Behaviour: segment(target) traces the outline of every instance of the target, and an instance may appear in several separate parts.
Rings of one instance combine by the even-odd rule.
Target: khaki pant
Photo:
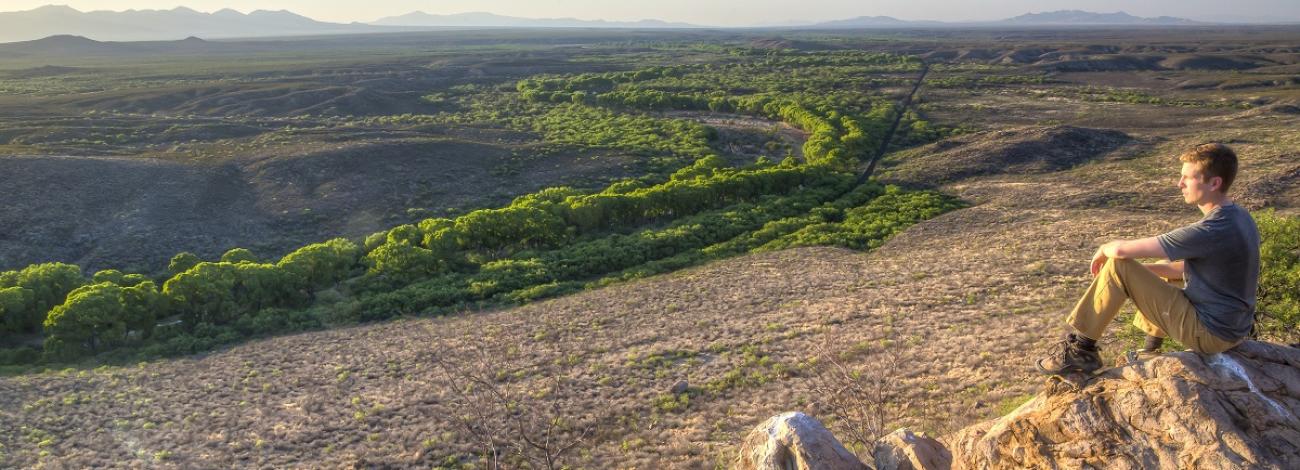
[[[1135,261],[1127,259],[1109,259],[1097,274],[1092,283],[1067,320],[1078,332],[1092,339],[1099,339],[1127,299],[1133,299],[1138,311],[1133,323],[1148,335],[1164,338],[1170,337],[1195,351],[1209,354],[1221,352],[1236,346],[1240,341],[1225,341],[1210,333],[1200,321],[1194,308],[1181,289],[1167,282]]]

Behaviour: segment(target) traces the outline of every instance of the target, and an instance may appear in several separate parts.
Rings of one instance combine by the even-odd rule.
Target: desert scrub
[[[1300,333],[1296,333],[1300,325],[1300,217],[1283,217],[1270,210],[1255,215],[1261,239],[1261,264],[1256,311],[1256,334],[1258,338],[1291,343],[1300,340]]]
[[[557,106],[532,122],[532,130],[542,134],[547,142],[589,147],[626,150],[647,155],[670,154],[688,158],[699,158],[712,153],[707,142],[713,138],[713,130],[696,122],[682,119],[666,119],[643,115],[615,113],[608,110],[576,104]]]
[[[962,203],[954,198],[932,191],[907,191],[895,186],[888,186],[883,195],[873,199],[861,206],[844,211],[843,221],[830,219],[803,227],[799,230],[772,241],[758,248],[757,251],[767,251],[800,246],[837,245],[855,249],[875,249],[894,234],[916,223],[960,207]]]
[[[657,411],[668,413],[686,410],[690,405],[690,395],[687,393],[679,394],[660,394],[654,399],[653,406]]]
[[[782,363],[777,361],[754,345],[742,345],[737,351],[729,351],[728,354],[739,356],[740,364],[724,373],[721,377],[710,380],[703,386],[703,390],[713,395],[720,395],[734,389],[763,385],[773,380],[791,375],[791,371]]]
[[[671,350],[661,352],[648,354],[639,356],[635,355],[629,356],[625,366],[656,371],[660,369],[668,368],[688,360],[697,356],[699,353],[691,351],[679,350]]]

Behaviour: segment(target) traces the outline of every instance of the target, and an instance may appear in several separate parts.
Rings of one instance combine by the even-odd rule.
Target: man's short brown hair
[[[1211,178],[1216,176],[1222,178],[1221,192],[1225,194],[1233,182],[1238,170],[1238,160],[1235,152],[1225,145],[1218,143],[1204,143],[1196,146],[1192,149],[1185,152],[1179,156],[1179,161],[1194,164],[1201,173],[1203,181],[1207,181]]]

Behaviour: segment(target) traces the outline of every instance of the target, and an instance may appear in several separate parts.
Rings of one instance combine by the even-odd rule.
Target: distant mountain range
[[[180,39],[192,36],[207,38],[218,38],[371,32],[382,28],[357,24],[350,25],[321,22],[286,11],[257,10],[247,14],[228,9],[205,13],[182,7],[170,10],[80,11],[69,7],[52,5],[25,11],[0,13],[0,42],[31,40],[54,35],[75,35],[103,41],[132,41]]]
[[[1025,14],[1011,18],[996,21],[972,22],[907,21],[885,16],[867,16],[850,19],[818,23],[807,26],[814,28],[887,28],[910,27],[1018,26],[1136,26],[1184,26],[1210,24],[1182,18],[1163,16],[1151,18],[1133,16],[1123,12],[1107,13],[1098,13],[1075,10],[1062,10],[1050,12]]]
[[[1168,16],[1150,17],[1137,17],[1124,12],[1106,13],[1098,13],[1075,10],[1061,10],[1052,12],[1038,13],[1030,13],[997,22],[1001,24],[1018,25],[1156,25],[1165,26],[1188,25],[1200,25],[1204,23],[1182,18]]]
[[[404,15],[382,18],[369,24],[384,26],[460,27],[546,27],[569,28],[700,28],[701,26],[684,23],[672,23],[659,20],[644,20],[633,22],[617,22],[601,20],[583,20],[571,18],[537,19],[505,16],[482,12],[439,15],[416,11]]]
[[[704,26],[649,19],[631,22],[563,18],[541,19],[512,17],[480,12],[443,15],[416,12],[385,18],[369,23],[333,23],[319,21],[287,11],[257,10],[247,14],[229,9],[206,13],[182,7],[169,10],[81,11],[65,6],[50,5],[26,11],[0,12],[0,42],[26,41],[57,35],[77,35],[100,41],[154,41],[199,37],[204,39],[413,31],[437,28],[531,27],[542,28],[700,28]],[[1164,16],[1152,18],[1137,17],[1123,12],[1097,13],[1073,10],[1031,13],[999,21],[975,22],[908,21],[885,16],[869,16],[817,23],[787,23],[769,27],[785,29],[824,29],[999,26],[1025,27],[1069,25],[1154,26],[1176,26],[1206,24],[1186,19]]]

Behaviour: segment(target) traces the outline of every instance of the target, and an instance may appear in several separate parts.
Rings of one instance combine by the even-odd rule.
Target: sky
[[[417,10],[435,14],[445,14],[484,11],[503,15],[536,18],[568,17],[622,21],[654,19],[714,26],[749,26],[843,19],[861,16],[890,16],[907,20],[972,21],[1003,19],[1025,13],[1072,9],[1106,13],[1120,11],[1139,16],[1174,16],[1198,20],[1245,21],[1300,21],[1300,0],[1145,0],[1140,2],[1111,0],[1008,0],[986,1],[964,0],[558,0],[373,0],[366,2],[354,0],[0,0],[0,11],[27,10],[51,3],[67,5],[80,10],[170,9],[182,5],[205,13],[229,7],[244,13],[258,9],[289,10],[321,21],[342,22],[368,22]]]

